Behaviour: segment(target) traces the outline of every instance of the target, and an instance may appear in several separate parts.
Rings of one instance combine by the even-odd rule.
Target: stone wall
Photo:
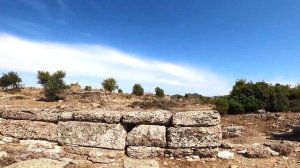
[[[219,113],[214,111],[204,111],[182,112],[173,113],[166,111],[136,112],[123,112],[96,110],[90,111],[63,112],[51,110],[38,110],[6,109],[0,111],[0,135],[21,139],[40,140],[45,140],[58,143],[62,146],[71,147],[84,147],[99,148],[105,150],[123,151],[127,156],[135,158],[165,157],[186,157],[190,156],[197,157],[213,157],[217,154],[222,136]]]

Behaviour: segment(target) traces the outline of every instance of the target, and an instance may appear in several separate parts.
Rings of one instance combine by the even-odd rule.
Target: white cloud
[[[52,72],[61,69],[67,72],[67,75],[73,78],[79,77],[100,78],[113,77],[122,83],[133,83],[138,82],[144,85],[146,90],[153,90],[152,86],[163,86],[165,90],[171,93],[197,92],[206,95],[218,95],[227,94],[231,88],[225,79],[212,72],[162,61],[142,58],[132,54],[128,54],[115,49],[99,45],[83,45],[54,43],[28,40],[19,38],[8,34],[0,34],[0,69],[7,70],[14,70],[24,72],[36,73],[37,70],[48,70]],[[89,81],[83,81],[85,84]]]

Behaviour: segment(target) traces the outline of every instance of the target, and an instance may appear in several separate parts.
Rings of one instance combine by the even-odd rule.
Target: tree
[[[156,96],[161,98],[164,97],[165,93],[164,95],[164,90],[159,87],[156,87],[155,90],[155,94]]]
[[[113,78],[108,78],[104,80],[103,79],[102,85],[104,89],[111,92],[119,88],[118,87],[116,80]]]
[[[60,95],[63,91],[67,87],[64,81],[64,78],[66,74],[64,71],[59,71],[61,70],[57,71],[51,75],[48,71],[38,71],[37,77],[38,79],[38,83],[42,85],[44,88],[45,98],[46,96],[47,100],[52,101],[59,100],[60,96],[59,98]]]
[[[140,85],[142,84],[135,84],[132,89],[132,94],[137,95],[135,96],[140,96],[144,95],[144,90],[142,86]]]
[[[3,75],[0,79],[0,85],[2,89],[6,89],[10,86],[10,82],[7,74],[3,74]]]
[[[229,107],[229,103],[227,98],[225,97],[220,97],[222,98],[218,98],[215,103],[216,107],[216,110],[221,114],[227,114]]]
[[[85,86],[85,89],[83,90],[87,91],[91,91],[92,89],[92,87],[90,86]]]
[[[0,85],[3,89],[7,89],[8,87],[12,87],[14,89],[18,89],[22,80],[16,72],[11,71],[11,72],[6,73],[8,74],[3,74],[3,75],[0,79]]]

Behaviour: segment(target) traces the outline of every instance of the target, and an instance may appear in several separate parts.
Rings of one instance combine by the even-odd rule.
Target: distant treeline
[[[244,113],[255,112],[259,110],[264,110],[272,112],[300,111],[300,84],[295,87],[291,87],[290,85],[285,85],[277,84],[273,85],[265,82],[264,81],[255,83],[251,82],[247,82],[246,80],[238,80],[233,87],[232,91],[228,96],[218,97],[216,100],[216,109],[223,114],[229,113],[230,114]]]

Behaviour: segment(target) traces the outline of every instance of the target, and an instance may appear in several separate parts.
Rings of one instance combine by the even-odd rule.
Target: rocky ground
[[[168,168],[181,167],[226,167],[266,167],[275,168],[288,167],[286,168],[300,167],[300,137],[299,126],[293,130],[294,125],[300,124],[300,113],[265,113],[262,114],[227,115],[222,117],[223,136],[222,145],[219,149],[219,154],[214,158],[200,158],[196,156],[183,158],[164,157],[151,159],[132,159],[125,156],[117,151],[113,152],[104,150],[85,148],[60,146],[59,144],[47,141],[41,141],[21,140],[0,135],[0,168],[7,166],[16,168],[23,167],[53,167],[62,168],[60,167],[76,168],[99,167],[125,167],[129,168],[140,167],[164,167]],[[153,109],[161,108],[173,111],[183,111],[205,109],[212,109],[211,105],[203,105],[194,101],[163,101],[148,97],[141,98],[128,95],[106,94],[99,92],[83,92],[69,93],[67,97],[64,101],[54,102],[46,102],[41,99],[41,90],[37,89],[26,89],[16,93],[0,92],[0,108],[28,108],[51,109],[64,111],[69,110],[94,109],[98,108],[122,111],[145,111]]]

